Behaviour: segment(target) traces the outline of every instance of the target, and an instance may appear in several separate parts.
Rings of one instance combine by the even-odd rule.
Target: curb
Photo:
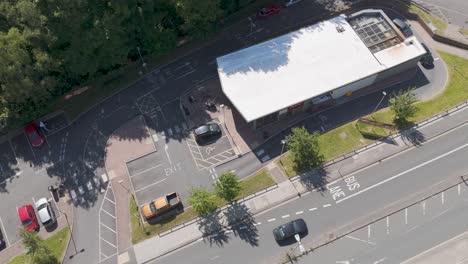
[[[70,245],[71,238],[73,230],[74,221],[74,208],[75,207],[71,206],[71,200],[67,193],[65,193],[65,196],[67,200],[66,203],[70,206],[71,210],[71,217],[72,223],[70,226],[70,228],[68,236],[68,240],[64,251],[62,254],[61,260],[60,263],[64,263],[65,258],[67,254],[68,249]]]

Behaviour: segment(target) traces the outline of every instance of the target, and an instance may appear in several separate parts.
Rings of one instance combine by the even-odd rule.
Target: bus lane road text
[[[327,185],[327,189],[330,193],[331,194],[334,201],[336,201],[345,197],[349,194],[356,190],[360,188],[360,185],[356,179],[355,176],[351,176],[346,178],[345,177],[344,181],[336,181]]]

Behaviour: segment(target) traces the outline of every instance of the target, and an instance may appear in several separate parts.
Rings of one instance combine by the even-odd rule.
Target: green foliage
[[[200,216],[206,216],[216,211],[218,204],[215,194],[211,192],[206,189],[200,188],[193,188],[188,199],[188,202],[193,208]]]
[[[20,237],[22,238],[22,242],[25,247],[29,249],[32,256],[33,263],[38,264],[52,264],[59,263],[58,259],[54,254],[47,246],[44,241],[39,237],[37,232],[33,231],[25,231],[24,229],[20,229]]]
[[[38,235],[38,233],[34,231],[27,231],[23,229],[20,229],[20,236],[22,240],[23,245],[30,250],[30,252],[34,254],[34,253],[38,251],[43,241]]]
[[[229,202],[233,201],[239,194],[241,191],[241,186],[237,176],[233,173],[231,172],[227,172],[220,175],[217,182],[213,183],[216,193],[217,196]]]
[[[303,172],[310,169],[322,166],[324,159],[323,155],[320,153],[320,149],[318,141],[319,134],[316,132],[310,133],[303,127],[299,128],[293,128],[291,134],[287,138],[287,145],[292,154],[295,167],[295,170],[299,172]]]
[[[403,127],[407,124],[409,119],[415,116],[418,109],[415,104],[417,100],[414,93],[414,88],[412,88],[407,91],[403,91],[401,90],[396,93],[392,94],[389,100],[390,109],[394,114],[394,122],[397,127]]]

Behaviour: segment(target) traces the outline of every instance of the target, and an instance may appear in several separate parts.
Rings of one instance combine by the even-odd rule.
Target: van
[[[396,18],[398,19],[394,19],[393,22],[394,23],[396,27],[398,27],[400,31],[404,34],[405,37],[409,37],[413,35],[413,34],[412,30],[411,30],[409,25],[400,19]]]

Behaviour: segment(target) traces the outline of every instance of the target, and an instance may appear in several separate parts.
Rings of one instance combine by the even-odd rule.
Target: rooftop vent
[[[340,25],[336,27],[337,32],[341,33],[345,31],[345,28],[342,26]]]

